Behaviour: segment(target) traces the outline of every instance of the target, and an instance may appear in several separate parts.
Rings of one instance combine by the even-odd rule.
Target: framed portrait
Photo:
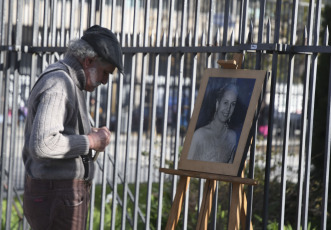
[[[248,140],[251,128],[267,71],[261,70],[227,69],[206,69],[202,78],[195,104],[192,116],[190,120],[181,155],[178,167],[179,169],[219,174],[237,176],[244,158],[246,158],[245,147]]]

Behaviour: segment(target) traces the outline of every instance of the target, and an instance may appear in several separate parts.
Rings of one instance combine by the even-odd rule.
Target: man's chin
[[[93,92],[96,88],[97,87],[89,87],[84,89],[89,92]]]
[[[92,92],[99,86],[101,85],[99,83],[98,85],[94,85],[87,88],[86,87],[86,91],[91,92]]]

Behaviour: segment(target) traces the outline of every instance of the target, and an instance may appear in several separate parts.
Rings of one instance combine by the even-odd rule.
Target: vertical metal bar
[[[186,193],[184,202],[183,215],[183,229],[187,229],[188,217],[188,213],[189,197],[189,193],[190,185],[189,183],[186,191]],[[187,87],[185,86],[184,86],[185,88]],[[186,96],[185,94],[184,96]],[[185,84],[185,81],[184,82]]]
[[[5,81],[4,98],[3,123],[2,130],[2,135],[1,157],[1,177],[0,196],[1,208],[2,206],[2,201],[4,198],[4,186],[1,186],[6,183],[5,181],[6,161],[8,153],[7,154],[8,144],[8,113],[9,105],[8,101],[10,82],[10,64],[8,64],[11,53],[7,51],[5,52],[6,56],[4,62],[4,70],[6,82]],[[8,19],[7,36],[7,44],[11,46],[12,40],[12,22],[13,2],[11,1],[9,2],[7,17],[8,15],[7,21]],[[6,9],[6,5],[4,5],[3,10],[3,12],[7,12]],[[5,21],[5,17],[3,17],[4,22]],[[7,194],[7,201],[8,199],[8,192]],[[2,221],[3,220],[0,220],[0,225]],[[0,212],[2,215],[2,209]],[[8,220],[5,224],[7,225]]]
[[[142,141],[143,131],[144,121],[143,123],[144,117],[145,100],[146,78],[146,65],[147,59],[146,54],[143,54],[143,66],[141,80],[140,100],[139,123],[139,128],[137,152],[136,178],[136,189],[135,194],[134,221],[134,229],[137,229],[138,221],[137,212],[138,214],[139,206],[139,197],[140,179],[141,173],[140,166],[142,147]],[[144,30],[145,28],[144,41],[144,46],[147,46],[148,38],[147,40],[148,28],[149,22],[148,24],[149,12],[149,7],[146,7],[149,5],[149,1],[146,1],[145,11],[144,13],[145,21]],[[135,4],[135,11],[134,28],[136,28],[136,22],[137,4]],[[135,38],[135,33],[134,35],[134,40]]]
[[[74,31],[75,33],[75,18],[76,2],[78,0],[72,0],[71,3],[70,21],[70,28],[69,28],[70,30],[69,39],[73,39],[75,36]]]
[[[306,157],[305,172],[304,192],[303,199],[303,206],[304,210],[303,217],[303,221],[302,219],[303,224],[302,229],[304,230],[308,229],[308,220],[309,198],[310,177],[311,153],[312,143],[313,121],[314,102],[315,96],[315,85],[316,81],[315,76],[315,72],[316,68],[314,66],[315,61],[316,63],[317,56],[318,55],[314,54],[311,61],[312,63],[312,67],[309,73],[310,73],[310,77],[309,98],[310,98],[308,106],[308,132],[307,130],[308,137]]]
[[[292,99],[291,95],[292,93],[293,72],[294,66],[294,55],[290,54],[289,61],[289,69],[287,85],[286,101],[285,122],[285,133],[283,143],[282,167],[281,180],[281,207],[279,225],[278,224],[279,229],[283,229],[284,225],[285,214],[285,210],[286,188],[287,168],[287,164],[288,144],[289,140],[290,118],[290,111]]]
[[[320,26],[321,14],[322,0],[317,0],[316,5],[316,12],[317,10],[315,18],[314,30],[313,34],[314,36],[314,40],[313,44],[316,46],[318,45],[319,41]]]
[[[263,41],[263,36],[264,28],[265,18],[264,20],[265,14],[266,0],[260,0],[260,11],[259,24],[258,39],[258,43],[262,43]],[[257,52],[256,59],[256,64],[255,68],[258,69],[262,68],[261,67],[261,62],[262,54],[261,52]]]
[[[93,228],[93,222],[94,206],[95,198],[94,200],[95,192],[95,184],[94,180],[93,180],[91,188],[91,195],[90,208],[89,225],[89,229],[92,230]],[[71,40],[73,35],[74,21],[73,19],[74,15],[74,10],[75,6],[74,1],[76,0],[74,0],[71,2],[71,6],[70,23],[71,23],[70,28],[70,38]],[[90,20],[90,26],[93,25],[94,25],[95,19],[95,0],[91,0]],[[90,98],[91,94],[89,93],[87,93],[86,102],[89,109],[90,102]],[[116,201],[116,196],[113,196],[113,203],[115,199],[115,203]],[[84,1],[82,0],[82,4],[84,4]]]
[[[96,15],[95,17],[96,7],[96,0],[91,0],[90,3],[90,25],[89,23],[88,27],[95,25],[95,19]],[[115,0],[113,0],[114,3]],[[81,1],[84,2],[83,0]]]
[[[305,174],[304,191],[303,206],[304,210],[303,217],[303,221],[302,219],[303,224],[302,229],[305,230],[308,228],[308,214],[309,198],[310,176],[311,155],[312,143],[313,124],[314,110],[315,92],[316,80],[317,58],[316,52],[312,57],[312,62],[311,66],[312,66],[310,73],[310,81],[309,94],[310,102],[308,105],[308,141],[306,149],[306,159]],[[311,0],[309,7],[308,30],[308,44],[309,46],[312,42],[313,24],[315,0]],[[317,11],[315,24],[314,39],[314,46],[318,43],[319,38],[320,18],[320,13],[321,1],[317,1],[316,7]]]
[[[96,2],[95,0],[91,0],[91,1],[87,3],[90,3],[90,22],[87,27],[93,26],[95,24],[96,18]],[[87,109],[89,109],[90,103],[89,103],[90,101],[91,93],[89,92],[88,91],[86,97]],[[83,0],[82,1],[82,5],[81,7],[83,13],[84,5],[85,1]],[[80,33],[83,34],[83,28],[80,28]],[[91,216],[89,217],[91,218]],[[91,219],[89,220],[91,221]],[[91,207],[92,209],[92,206]]]
[[[131,82],[130,87],[131,89],[129,93],[130,93],[130,102],[128,118],[127,133],[126,149],[125,153],[124,170],[123,186],[124,186],[123,191],[123,195],[122,216],[121,228],[124,230],[126,229],[126,221],[127,205],[128,185],[128,168],[129,154],[131,149],[130,146],[131,137],[132,117],[133,98],[133,94],[134,80],[134,75],[131,75]],[[122,48],[125,44],[124,43],[125,39],[124,32],[125,21],[126,23],[125,17],[122,17],[121,28],[121,40]],[[125,12],[127,9],[125,2],[126,1],[123,1],[122,10],[122,15],[125,15]]]
[[[239,29],[238,40],[239,44],[242,44],[243,43],[242,39],[243,35],[242,35],[244,31],[243,30],[243,25],[244,9],[244,1],[240,1],[241,5],[240,3],[240,8],[239,23]]]
[[[177,99],[177,108],[176,125],[174,151],[174,168],[176,169],[178,168],[179,148],[178,149],[180,142],[180,123],[181,115],[182,93],[183,82],[184,60],[184,54],[180,52],[179,57],[180,60],[179,73]],[[187,21],[186,22],[187,12],[187,0],[184,0],[182,4],[182,11],[181,32],[181,37],[180,46],[183,47],[185,46],[185,37]],[[174,175],[173,182],[173,194],[175,194],[177,181],[177,177],[175,176]]]
[[[105,151],[103,157],[103,164],[102,179],[101,198],[100,217],[100,225],[99,229],[101,230],[104,229],[105,213],[105,209],[106,199],[105,201],[106,193],[107,180],[108,170],[108,164],[109,146]],[[107,104],[106,109],[107,107],[106,114],[106,127],[110,127],[111,110],[111,106],[112,82],[112,76],[110,76],[109,81],[107,87]]]
[[[262,225],[263,225],[263,229],[267,229],[268,220],[269,198],[270,176],[270,166],[271,160],[272,144],[272,140],[274,117],[274,112],[276,81],[277,74],[278,58],[278,53],[273,51],[272,69],[270,99],[269,117],[268,126],[267,148],[266,159],[265,174],[264,195]],[[280,22],[281,0],[277,0],[276,11],[275,30],[274,39],[274,43],[278,43],[279,40]]]
[[[5,21],[5,11],[2,10],[5,8],[5,1],[2,1],[0,4],[0,46],[4,45],[5,43],[4,27]],[[0,71],[0,96],[2,95],[3,81],[3,71]],[[4,60],[3,55],[4,53],[0,52],[0,63],[4,63],[3,58]],[[1,171],[1,166],[2,162],[0,160],[0,173]],[[1,181],[1,173],[0,175],[0,183]],[[1,206],[1,200],[0,202],[0,208]],[[0,227],[1,225],[1,219],[0,221]],[[0,109],[0,114],[1,112],[1,107]],[[1,215],[1,210],[0,213]]]
[[[4,60],[4,68],[3,72],[5,73],[4,78],[5,76],[4,97],[3,117],[2,134],[2,138],[1,143],[2,141],[1,150],[1,185],[5,184],[5,178],[6,164],[8,144],[8,114],[8,102],[10,78],[10,71],[9,66],[7,63],[10,55],[7,50],[5,58],[8,58]],[[1,208],[2,206],[2,202],[4,199],[4,186],[0,186],[0,200]],[[2,217],[0,220],[0,224],[2,224]],[[0,214],[2,214],[2,208],[0,210]]]
[[[213,28],[214,24],[213,21],[213,17],[215,14],[215,0],[210,0],[209,16],[208,27],[208,38],[207,45],[210,46],[211,46],[213,42],[212,43],[213,37]],[[209,52],[207,55],[207,61],[206,66],[209,67],[211,66],[211,55]]]
[[[143,54],[143,63],[142,68],[143,66],[141,80],[140,101],[140,107],[139,122],[140,120],[139,127],[138,141],[137,152],[137,161],[141,159],[142,148],[143,128],[144,113],[145,101],[146,80],[146,65],[147,60],[146,55],[148,54]],[[137,181],[140,181],[140,177],[141,173],[140,168],[137,167],[136,176]],[[136,199],[135,202],[135,212],[138,212],[138,203]],[[139,194],[139,189],[138,191],[136,186],[136,196],[140,195]],[[136,183],[137,186],[140,183]],[[138,188],[140,187],[139,185]]]
[[[12,106],[11,125],[10,143],[9,154],[8,174],[8,178],[7,199],[7,204],[6,221],[6,225],[5,229],[8,230],[10,229],[11,219],[11,214],[13,202],[13,168],[15,159],[14,154],[15,154],[16,138],[15,138],[17,127],[17,110],[18,108],[17,103],[19,86],[18,81],[19,76],[17,71],[18,71],[16,68],[14,75],[13,83],[14,87],[13,94]],[[13,67],[16,63],[16,61],[20,61],[20,56],[22,55],[18,51],[16,56],[12,56],[11,61]],[[17,59],[14,58],[16,57]]]
[[[225,47],[227,43],[228,32],[229,22],[230,5],[229,0],[226,0],[225,3],[224,12],[224,16],[223,35],[223,43]],[[218,208],[218,192],[215,192],[213,198],[212,202],[211,219],[211,225],[213,229],[216,229],[217,214]],[[219,181],[216,181],[216,186],[215,191],[218,191],[219,189]],[[223,60],[225,56],[223,52],[220,56]],[[220,31],[217,31],[216,34],[216,38],[217,38],[219,34],[217,33]],[[211,8],[214,7],[215,9],[214,3],[212,3]],[[213,11],[213,15],[215,14],[215,10],[211,10],[212,13]],[[218,40],[214,41],[214,43],[217,44],[218,42]],[[213,44],[210,42],[209,41],[209,45]],[[207,65],[210,66],[210,64]]]
[[[103,26],[104,28],[105,24],[105,0],[101,0],[100,3],[100,26]],[[122,9],[124,8],[125,2],[126,1],[123,1],[123,5]],[[123,13],[123,9],[122,11],[122,15],[124,15]],[[122,16],[123,20],[125,17]]]
[[[269,196],[270,180],[270,168],[271,162],[272,140],[273,127],[274,119],[274,115],[273,117],[274,111],[275,96],[276,90],[276,76],[278,60],[277,59],[278,54],[275,51],[273,55],[272,70],[271,82],[270,99],[269,115],[268,126],[267,149],[266,157],[265,176],[264,194],[263,213],[263,229],[266,229],[268,221]]]
[[[144,113],[145,101],[146,78],[147,66],[147,60],[146,53],[143,54],[142,67],[141,85],[140,96],[140,109],[139,122],[140,120],[139,127],[138,141],[137,152],[137,161],[141,159],[142,148],[143,128]],[[138,182],[140,181],[140,167],[137,166],[141,162],[137,163],[136,174],[136,190],[134,214],[135,220],[134,219],[135,226],[134,224],[134,229],[137,229],[137,214],[139,207],[139,203],[137,199],[139,195],[139,190],[140,186]],[[148,38],[149,16],[149,9],[150,1],[146,0],[145,4],[144,21],[144,47],[148,46]],[[148,221],[146,216],[145,229],[148,224],[147,223]]]
[[[151,166],[153,158],[152,149],[153,143],[151,143],[153,139],[152,137],[153,137],[152,131],[150,131],[150,135],[151,139],[150,138],[149,155],[149,161],[148,176],[146,204],[146,218],[145,229],[148,230],[150,227],[150,211],[151,187],[151,179],[152,181],[151,174]],[[144,41],[144,47],[150,46],[148,45],[149,39],[149,27],[150,7],[150,0],[146,0],[145,9],[145,20]],[[147,65],[148,61],[147,59],[148,55],[147,54],[143,56],[144,62],[144,66],[143,75],[147,75]],[[153,121],[152,119],[152,123],[154,123]]]
[[[100,108],[100,105],[101,87],[99,87],[96,89],[95,98],[95,111],[93,111],[94,113],[94,125],[95,127],[99,127]],[[94,217],[95,204],[95,180],[92,180],[92,184],[90,194],[91,194],[90,203],[90,216],[93,217]],[[93,218],[90,218],[90,224],[89,229],[92,230],[93,228]],[[90,104],[90,101],[88,101],[88,104]],[[93,152],[94,154],[94,151]]]
[[[240,44],[244,44],[246,42],[245,40],[246,36],[247,14],[248,10],[249,0],[243,0],[242,6],[241,29],[242,32],[240,38]]]
[[[112,3],[111,16],[110,29],[114,30],[115,18],[115,12],[116,4],[116,0],[113,0]],[[94,1],[96,0],[91,0]]]
[[[224,21],[223,34],[223,38],[222,45],[225,46],[226,46],[228,39],[229,20],[230,6],[230,1],[228,0],[225,1],[224,17]]]
[[[153,116],[152,124],[151,135],[153,138],[151,138],[151,154],[150,158],[154,157],[153,152],[155,151],[154,149],[154,130],[156,129],[155,124],[156,108],[157,104],[158,86],[159,64],[160,55],[156,53],[155,60],[155,64],[154,83],[154,87],[153,85],[154,90],[153,95],[154,93],[153,100],[153,107],[152,118]],[[161,43],[161,25],[163,2],[164,1],[160,0],[158,6],[157,13],[156,36],[156,42],[155,47],[160,47]],[[159,198],[158,208],[157,229],[161,229],[162,212],[163,196],[164,195],[160,193],[163,193],[163,181],[162,179],[162,185],[160,180],[159,182]],[[152,186],[152,170],[150,170],[150,176],[149,178],[151,190]],[[162,177],[160,172],[159,179],[164,178]],[[161,158],[164,159],[162,155],[166,153],[162,152]],[[151,169],[153,162],[151,162],[150,167]],[[165,163],[161,160],[161,165]]]
[[[197,209],[198,213],[196,214],[200,214],[199,213],[201,210],[201,206],[203,198],[203,194],[205,179],[200,179],[199,182],[199,198],[198,211]],[[201,41],[201,46],[204,46],[205,44],[205,32],[202,32]],[[198,219],[198,215],[197,215],[197,216]]]
[[[178,165],[178,157],[179,153],[178,152],[179,148],[180,134],[180,122],[181,114],[182,94],[183,81],[184,61],[184,55],[182,52],[180,55],[179,78],[178,85],[177,102],[177,106],[176,127],[176,132],[175,145],[174,164],[174,168],[177,169]],[[185,46],[185,41],[186,21],[187,0],[184,0],[183,3],[182,8],[181,39],[181,47]],[[175,176],[174,181],[176,184],[177,179]]]
[[[154,147],[155,137],[155,132],[154,132],[156,128],[155,125],[156,121],[155,116],[156,118],[156,113],[157,91],[158,87],[157,85],[158,81],[159,59],[159,54],[156,54],[155,61],[155,69],[153,83],[153,91],[152,104],[151,121],[150,130],[149,153],[148,174],[147,190],[146,211],[146,230],[151,228],[150,227],[151,205],[152,188],[153,176],[153,163],[155,151],[155,145]]]
[[[140,182],[141,172],[141,148],[142,142],[141,140],[143,132],[143,107],[140,107],[140,112],[139,116],[140,120],[139,125],[139,129],[137,146],[136,163],[135,186],[134,210],[134,229],[136,230],[137,229],[138,221],[139,201]],[[146,77],[142,76],[142,81],[141,85],[144,89],[141,89],[141,93],[145,91],[145,78]],[[137,4],[135,4],[135,14],[137,13]],[[140,95],[140,102],[143,102],[142,95]],[[136,22],[137,17],[136,14],[134,20]],[[134,43],[135,41],[135,30],[134,32]],[[135,73],[133,68],[131,74]],[[133,24],[136,25],[136,23]],[[140,33],[139,36],[140,38]]]
[[[83,0],[81,0],[80,5],[80,18],[79,22],[80,20],[79,25],[79,36],[80,38],[83,34],[84,29],[83,27],[85,18],[86,20],[85,9],[85,1]],[[63,1],[65,0],[61,0]]]
[[[51,47],[55,47],[56,37],[56,32],[57,14],[57,0],[51,0],[51,10],[52,8],[51,15],[51,19],[50,30],[51,36],[50,34],[51,39],[50,43]],[[54,54],[51,54],[51,61],[49,62],[53,63],[54,61]]]
[[[250,152],[249,169],[249,173],[248,178],[254,178],[255,159],[256,145],[256,138],[257,128],[257,124],[255,121],[255,126],[251,126],[254,127],[254,131],[253,136],[254,136],[253,141],[251,145]],[[252,214],[253,196],[253,186],[248,186],[247,197],[247,212],[245,229],[246,229],[250,230],[251,224]],[[265,83],[267,81],[266,79]]]
[[[193,63],[192,70],[193,68],[192,77],[191,92],[190,99],[191,103],[190,104],[190,116],[192,115],[194,107],[195,101],[196,85],[197,65],[197,53],[193,53]],[[195,16],[194,33],[194,47],[198,46],[199,37],[199,33],[200,13],[200,0],[196,0]],[[200,178],[199,183],[200,185],[198,202],[197,215],[200,211],[202,199],[203,185],[203,184],[201,179]]]
[[[43,29],[42,46],[45,47],[47,47],[48,39],[48,26],[49,8],[49,0],[45,0],[44,3],[44,12]],[[47,59],[47,55],[45,54],[43,54],[42,57],[42,71],[46,68],[47,64],[46,57]]]
[[[167,144],[166,146],[167,136],[168,112],[169,104],[169,78],[165,77],[164,93],[163,104],[163,117],[164,117],[162,125],[163,129],[162,130],[161,151],[160,166],[162,169],[165,165],[166,151]],[[162,221],[162,209],[163,201],[164,181],[164,173],[160,172],[159,177],[159,189],[158,208],[157,229],[160,230],[162,226],[161,227]],[[162,46],[166,48],[166,38],[164,34],[163,38],[163,42]]]
[[[47,46],[48,30],[48,21],[49,13],[48,15],[49,11],[48,12],[49,4],[49,0],[45,0],[44,3],[44,12],[43,29],[43,46],[45,47]]]
[[[131,149],[131,141],[132,137],[131,133],[132,129],[132,118],[133,108],[134,88],[134,74],[133,71],[130,75],[131,78],[130,81],[129,104],[128,118],[127,123],[128,121],[127,130],[126,153],[125,159],[124,174],[124,183],[123,196],[122,217],[122,229],[125,229],[126,223],[126,216],[127,198],[127,194],[129,189],[128,186],[128,165],[127,165],[130,158],[129,153],[130,155]]]
[[[250,156],[249,167],[249,178],[254,178],[255,159],[256,145],[256,143],[257,123],[256,122],[252,125],[252,129],[254,127],[253,137],[253,142],[251,146]],[[246,229],[250,229],[251,225],[252,212],[253,198],[253,186],[248,186],[247,197],[247,212],[246,225]],[[266,0],[260,0],[260,15],[259,22],[258,39],[258,43],[262,43],[263,41],[263,35],[265,19],[264,20],[265,14]],[[256,64],[255,69],[261,69],[262,56],[262,52],[257,52],[256,57]],[[264,84],[264,88],[266,87],[267,81],[268,80],[266,77]]]
[[[137,153],[136,168],[136,174],[135,187],[136,189],[134,199],[133,221],[133,229],[136,230],[138,225],[138,219],[139,199],[140,177],[140,155],[138,151]],[[132,42],[132,46],[135,47],[137,46],[137,35],[136,31],[137,27],[137,17],[138,19],[137,10],[137,6],[138,2],[136,1],[135,0],[134,8],[133,27],[133,31],[132,35],[133,37]],[[133,89],[134,91],[134,78],[136,70],[136,54],[133,54],[132,59],[131,71],[130,96],[134,94]],[[130,106],[132,102],[130,100]]]
[[[37,46],[38,44],[39,26],[39,2],[38,0],[34,0],[33,15],[33,27],[32,44],[33,46]],[[37,63],[38,55],[35,53],[32,54],[31,71],[30,88],[31,90],[32,84],[33,86],[36,80],[37,70]]]
[[[168,32],[168,41],[167,45],[168,47],[172,47],[173,45],[173,33],[172,29],[174,21],[173,19],[174,11],[174,0],[170,0],[170,7],[169,20],[168,25],[169,23]],[[170,53],[167,58],[167,69],[166,78],[168,82],[169,80],[169,85],[171,82],[171,62],[172,56]],[[172,200],[174,199],[176,191],[176,186],[175,179],[176,181],[176,176],[173,176],[172,187]],[[169,105],[164,105],[167,106]],[[168,86],[170,87],[170,85]]]
[[[65,24],[66,8],[66,0],[62,0],[61,9],[62,7],[61,12],[61,27],[60,32],[61,30],[60,35],[60,46],[63,47],[65,46]]]
[[[117,118],[116,122],[117,128],[115,136],[115,146],[114,159],[113,180],[113,195],[112,204],[111,225],[111,230],[115,230],[116,225],[115,220],[116,222],[117,199],[118,193],[118,170],[119,172],[118,164],[118,160],[117,158],[119,153],[120,143],[121,124],[122,106],[122,101],[123,81],[123,76],[122,74],[118,74],[117,91]]]
[[[56,29],[57,29],[56,27],[58,11],[57,9],[58,9],[57,5],[57,0],[51,0],[52,7],[50,8],[52,8],[52,12],[51,17],[52,15],[51,22],[51,46],[54,47],[55,47],[56,43],[55,45],[56,39]]]
[[[17,127],[17,118],[18,108],[17,101],[18,103],[19,78],[18,69],[14,69],[13,89],[12,108],[11,125],[10,148],[9,155],[8,174],[8,178],[7,201],[6,224],[5,230],[10,229],[11,219],[11,215],[13,200],[13,169],[15,158],[14,156],[15,154],[16,138],[15,138]],[[17,0],[17,4],[16,24],[16,30],[15,45],[20,46],[22,43],[22,7],[23,0]],[[21,59],[21,50],[15,53],[17,54],[12,56],[11,62],[11,66],[17,66],[16,63],[20,63]],[[13,5],[11,5],[11,9],[13,9]],[[13,1],[10,2],[13,4]],[[15,59],[16,56],[16,61]]]
[[[307,124],[308,100],[309,90],[309,78],[310,66],[309,64],[311,60],[311,56],[310,55],[306,55],[305,60],[306,65],[305,66],[305,75],[304,90],[303,99],[302,112],[301,125],[302,129],[300,135],[300,144],[301,142],[300,149],[299,161],[298,182],[299,189],[298,198],[297,221],[297,230],[301,230],[301,216],[303,192],[303,184],[304,180],[303,176],[305,168],[305,163],[304,165],[306,148]]]
[[[304,120],[304,125],[301,126],[302,128],[300,136],[300,145],[299,160],[298,181],[298,196],[297,223],[297,230],[301,229],[300,228],[301,216],[302,196],[302,185],[303,187],[302,178],[302,174],[303,170],[302,169],[304,156],[303,158],[304,151],[305,141],[306,132],[304,131],[306,128],[305,122]],[[291,45],[294,45],[296,40],[297,21],[298,13],[298,1],[296,0],[293,3],[292,14],[292,18],[291,39]],[[294,56],[293,58],[293,63],[290,64],[294,66]],[[303,105],[303,108],[306,108],[306,105]],[[307,112],[303,113],[301,114],[307,114],[305,113]],[[304,117],[307,115],[303,115]],[[305,110],[307,109],[302,109]]]
[[[6,1],[2,1],[0,4],[0,20],[1,18],[0,23],[1,21],[0,26],[0,35],[1,41],[0,45],[4,45],[4,39],[3,41],[4,35],[4,22],[5,24],[4,15],[5,10],[4,12],[3,10],[5,6],[6,2]]]
[[[95,192],[95,182],[93,179],[92,183],[91,190],[90,211],[89,220],[88,219],[89,225],[89,229],[92,230],[93,228],[93,222],[94,210],[95,198],[94,200]],[[74,35],[73,36],[74,30],[74,18],[73,20],[75,9],[75,0],[73,0],[71,3],[70,26],[70,39],[72,39]],[[90,19],[91,21],[95,21],[95,1],[92,0],[91,4]],[[86,96],[86,98],[87,108],[90,109],[90,101],[91,93],[88,92]],[[81,9],[85,8],[83,7],[85,1],[82,1],[82,4]],[[83,32],[83,30],[81,27],[79,31],[82,35]],[[97,89],[97,91],[99,90],[101,89]],[[116,201],[116,196],[115,199]]]
[[[323,182],[324,188],[322,206],[322,208],[321,229],[327,229],[327,216],[328,200],[329,182],[330,162],[330,153],[331,145],[330,141],[331,131],[331,68],[329,68],[329,80],[328,95],[327,118],[325,144],[324,167],[324,171]],[[328,66],[331,66],[331,58],[330,61],[330,65]]]
[[[6,144],[7,142],[5,137],[7,136],[6,127],[6,97],[8,89],[7,85],[8,77],[6,77],[6,61],[7,51],[3,52],[0,52],[0,60],[2,64],[3,62],[3,69],[0,73],[0,96],[2,96],[3,82],[3,81],[5,82],[4,89],[4,95],[3,114],[2,112],[3,117],[3,121],[1,127],[2,130],[1,135],[1,139],[0,166],[0,181],[1,185],[4,183],[4,176],[5,168],[4,159],[5,161]],[[6,40],[5,37],[5,22],[6,12],[8,12],[6,8],[6,3],[7,2],[3,1],[0,4],[1,11],[0,30],[0,46],[5,45]],[[2,207],[2,204],[4,197],[3,187],[4,186],[0,186],[0,207]],[[0,226],[2,226],[2,217],[0,220]],[[2,208],[0,210],[0,216],[2,216]],[[2,111],[2,108],[0,108],[0,115]],[[5,81],[4,81],[4,77],[5,77]]]
[[[281,207],[279,225],[279,229],[283,229],[285,220],[285,211],[286,189],[287,167],[287,160],[288,148],[290,123],[292,96],[291,98],[292,90],[292,84],[293,80],[294,66],[295,56],[292,54],[290,54],[289,59],[288,79],[287,86],[286,102],[285,123],[285,132],[283,146],[282,168],[281,179]],[[297,9],[298,4],[295,0],[292,11],[293,12],[291,32],[291,40],[290,42],[292,46],[295,43],[296,37],[296,29],[297,23],[296,25]]]

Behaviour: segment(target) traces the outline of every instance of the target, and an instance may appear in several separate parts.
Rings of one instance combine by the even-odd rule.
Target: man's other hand
[[[106,126],[101,128],[92,128],[92,129],[91,133],[87,135],[89,140],[89,148],[94,150],[102,152],[110,142],[111,133]]]

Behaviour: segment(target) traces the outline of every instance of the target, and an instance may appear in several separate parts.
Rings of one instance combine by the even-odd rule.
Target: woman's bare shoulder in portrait
[[[207,138],[212,135],[213,135],[213,131],[211,130],[210,125],[206,125],[206,126],[201,127],[194,132],[194,136],[196,136],[193,138],[203,139]]]
[[[228,139],[230,143],[236,143],[237,137],[236,132],[234,130],[230,129],[228,131]]]

